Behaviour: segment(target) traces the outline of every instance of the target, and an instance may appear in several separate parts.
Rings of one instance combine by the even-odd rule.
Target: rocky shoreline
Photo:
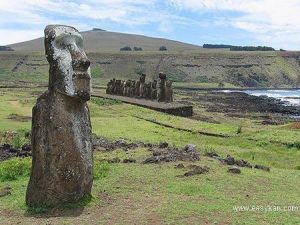
[[[262,96],[256,96],[250,95],[246,93],[240,92],[231,92],[209,91],[182,91],[178,93],[186,96],[181,99],[186,101],[191,102],[195,105],[200,105],[205,108],[209,112],[214,112],[223,113],[227,116],[234,117],[241,117],[239,118],[248,117],[250,113],[261,114],[257,115],[263,119],[267,117],[267,115],[275,115],[280,117],[293,118],[300,116],[300,106],[295,106],[287,105],[284,101],[272,97]]]

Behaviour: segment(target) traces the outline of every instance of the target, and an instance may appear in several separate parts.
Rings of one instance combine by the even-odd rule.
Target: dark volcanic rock
[[[108,139],[101,137],[99,138],[93,138],[93,148],[94,150],[105,151],[112,151],[118,149],[122,149],[125,151],[129,151],[127,150],[134,149],[140,147],[152,147],[152,145],[150,144],[146,144],[142,142],[138,142],[134,143],[135,142],[129,142],[123,139],[119,139],[115,141],[109,141]]]
[[[26,145],[23,145],[21,149],[23,150],[21,151],[30,152],[31,150],[31,146],[28,144],[24,144]]]
[[[160,148],[167,148],[169,144],[168,143],[163,141],[164,142],[160,142],[159,147]]]
[[[225,160],[224,160],[226,164],[230,165],[234,165],[235,163],[235,161],[233,157],[229,155],[228,154]]]
[[[255,165],[254,168],[257,169],[263,170],[269,172],[270,172],[270,168],[266,166],[260,165]]]
[[[236,166],[232,166],[228,168],[228,172],[236,174],[240,174],[241,172],[240,168],[239,168]]]
[[[2,144],[4,145],[0,146],[0,161],[7,160],[13,157],[27,157],[31,156],[31,150],[27,148],[17,149],[12,147],[11,145],[7,144]],[[29,146],[27,143],[26,146]]]
[[[206,156],[213,158],[219,157],[219,156],[216,152],[212,151],[210,152],[206,152],[205,155]]]
[[[3,196],[11,195],[11,190],[13,189],[9,186],[7,186],[0,189],[0,197],[5,197]]]
[[[157,148],[151,149],[152,151],[152,156],[143,161],[143,163],[154,163],[165,162],[184,161],[197,161],[200,159],[199,154],[196,149],[196,146],[192,145],[187,145],[184,149],[180,149],[173,147],[161,148]]]
[[[254,116],[252,113],[260,113],[256,115],[257,119],[273,120],[270,116],[270,112],[274,117],[275,113],[280,118],[286,118],[283,116],[292,115],[299,115],[300,113],[299,106],[288,106],[284,102],[277,99],[264,96],[255,96],[249,95],[245,93],[239,92],[230,92],[230,93],[211,91],[188,91],[184,93],[189,96],[187,99],[188,100],[192,99],[193,102],[198,102],[201,106],[206,108],[210,112],[221,112],[233,117],[242,117],[240,118],[250,117],[250,118]]]
[[[119,163],[122,161],[117,157],[112,159],[107,160],[108,163]]]
[[[152,156],[148,158],[143,161],[144,164],[154,163],[158,163],[159,162],[159,158],[156,157],[156,156]]]
[[[252,168],[252,165],[248,162],[242,159],[238,160],[237,161],[236,159],[235,164],[240,167],[245,167]]]
[[[124,158],[123,163],[136,163],[136,159],[130,158],[126,159],[125,160]]]
[[[185,167],[181,162],[179,165],[178,163],[175,167],[176,169],[180,169]]]
[[[187,177],[188,176],[192,176],[194,175],[207,173],[209,172],[209,168],[205,166],[203,167],[199,166],[195,166],[193,170],[190,171],[185,173],[183,176]]]

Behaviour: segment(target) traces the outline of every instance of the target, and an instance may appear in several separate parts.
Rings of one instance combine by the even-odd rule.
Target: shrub
[[[219,82],[218,85],[219,88],[224,88],[225,84],[223,82]]]
[[[93,175],[94,179],[98,179],[107,177],[110,170],[110,164],[107,162],[100,162],[102,163],[97,162],[99,163],[94,163],[93,171]]]
[[[134,47],[134,51],[141,51],[144,50],[140,47]]]
[[[242,127],[240,125],[237,129],[237,132],[235,133],[239,134],[242,133]]]
[[[167,51],[167,47],[165,46],[160,46],[159,49],[159,51]]]
[[[11,180],[15,180],[19,177],[21,176],[25,176],[29,175],[31,167],[31,159],[29,158],[19,159],[21,158],[12,158],[12,159],[4,161],[0,163],[0,180],[2,181]]]
[[[295,141],[297,142],[287,144],[288,149],[289,148],[293,148],[293,147],[299,150],[300,148],[300,142],[299,141]]]
[[[120,48],[120,51],[132,51],[131,47],[127,46]]]

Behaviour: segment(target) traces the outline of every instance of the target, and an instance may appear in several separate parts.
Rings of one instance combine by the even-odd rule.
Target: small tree
[[[132,51],[131,47],[127,46],[120,48],[120,51]]]
[[[219,82],[218,85],[219,88],[222,88],[226,85],[222,82]]]
[[[159,51],[167,51],[167,47],[165,46],[160,46]]]
[[[134,47],[134,51],[141,51],[144,50],[140,47]]]

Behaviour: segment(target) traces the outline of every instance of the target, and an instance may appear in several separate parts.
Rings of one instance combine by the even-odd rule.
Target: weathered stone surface
[[[31,175],[26,194],[26,202],[28,206],[57,205],[66,202],[74,202],[91,193],[92,181],[92,155],[91,126],[88,106],[86,101],[90,99],[91,84],[90,81],[90,62],[86,56],[82,44],[82,38],[79,32],[75,28],[61,25],[51,25],[46,27],[45,32],[45,48],[48,61],[50,65],[49,76],[49,90],[39,97],[36,104],[33,109],[32,128],[32,154],[33,158]]]

